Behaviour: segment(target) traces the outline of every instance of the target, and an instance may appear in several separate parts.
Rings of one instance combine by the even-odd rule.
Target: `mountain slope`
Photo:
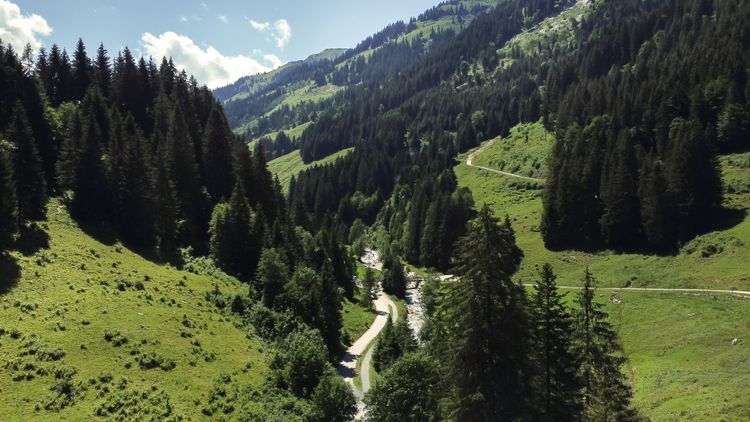
[[[71,220],[64,207],[54,200],[48,208],[49,247],[27,255],[14,254],[19,264],[3,262],[2,274],[4,294],[0,295],[0,387],[5,399],[0,411],[1,420],[86,420],[96,415],[121,419],[179,418],[206,419],[201,410],[207,405],[216,383],[221,386],[223,375],[230,376],[239,387],[260,388],[268,368],[268,357],[260,341],[241,328],[231,316],[223,315],[206,297],[217,288],[225,295],[245,294],[247,287],[218,271],[197,265],[201,275],[150,262],[120,245],[92,237]]]
[[[231,85],[215,90],[214,94],[224,105],[231,125],[235,132],[248,138],[256,138],[281,129],[286,129],[315,120],[310,114],[326,107],[318,105],[341,89],[355,85],[365,80],[380,79],[407,66],[438,43],[460,31],[475,17],[497,4],[499,0],[452,0],[439,5],[406,23],[400,21],[369,37],[353,48],[347,50],[337,49],[326,50],[303,61],[292,62],[271,72],[243,78]],[[315,95],[305,94],[315,90]],[[297,107],[303,102],[305,107]]]

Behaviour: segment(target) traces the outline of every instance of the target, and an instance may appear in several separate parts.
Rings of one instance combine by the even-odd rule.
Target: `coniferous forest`
[[[169,57],[150,58],[125,47],[116,52],[78,42],[71,51],[57,45],[21,51],[0,43],[0,362],[20,391],[43,385],[44,398],[0,411],[0,416],[26,413],[40,419],[80,417],[79,413],[113,420],[404,421],[644,421],[657,414],[635,387],[654,395],[669,371],[692,376],[687,369],[643,365],[644,383],[629,357],[649,355],[644,346],[624,347],[623,336],[632,336],[612,273],[590,257],[642,254],[644,260],[693,254],[682,248],[718,231],[717,221],[744,220],[746,208],[728,207],[726,198],[739,190],[720,159],[729,154],[739,163],[750,149],[750,6],[741,0],[450,0],[408,21],[395,22],[350,49],[336,49],[211,91]],[[517,237],[517,227],[531,224],[494,204],[524,205],[524,199],[502,197],[508,192],[469,189],[456,169],[492,142],[503,142],[522,124],[536,124],[551,137],[543,180],[482,167],[518,179],[508,186],[540,201],[531,232],[543,245],[545,262],[528,262],[529,237]],[[96,316],[77,317],[89,295],[100,290],[132,315],[157,314],[172,331],[149,335],[145,321],[111,329],[117,310],[96,307]],[[283,182],[272,164],[294,155],[303,167]],[[91,359],[109,354],[118,362],[93,374],[74,359]],[[580,266],[576,280],[558,279],[557,266]],[[731,280],[733,288],[714,292],[747,294],[746,277]],[[288,100],[299,91],[322,93],[318,99]],[[739,329],[728,341],[739,351],[746,331]],[[81,333],[93,326],[106,349]],[[48,268],[68,259],[64,273],[50,275]],[[70,336],[76,348],[57,346],[54,339]],[[681,307],[674,314],[703,317],[700,312]],[[534,266],[533,278],[521,274],[522,265]],[[702,259],[723,251],[702,249]],[[736,248],[748,239],[731,239]]]

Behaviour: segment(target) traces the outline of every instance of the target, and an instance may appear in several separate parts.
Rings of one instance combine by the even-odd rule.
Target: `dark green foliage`
[[[318,409],[318,420],[322,422],[347,422],[353,420],[357,412],[357,402],[350,385],[337,375],[332,374],[322,378],[315,389],[311,398],[312,401]]]
[[[298,397],[308,398],[312,395],[325,373],[330,367],[327,350],[318,332],[314,330],[308,329],[303,331],[294,332],[280,342],[271,363],[271,378],[277,387],[287,389]]]
[[[14,169],[12,160],[10,154],[11,145],[3,140],[0,144],[0,254],[12,246],[19,229],[18,220],[18,204],[16,198],[16,189],[14,177]]]
[[[379,337],[373,353],[373,360],[376,371],[381,372],[388,368],[401,357],[417,350],[417,344],[409,327],[406,318],[402,318],[394,325],[389,315],[386,325]]]
[[[747,47],[736,34],[747,32],[750,10],[740,1],[712,2],[693,0],[678,3],[628,1],[605,3],[595,8],[576,32],[576,50],[557,60],[555,70],[548,74],[546,87],[545,120],[556,121],[558,138],[544,200],[545,214],[542,226],[546,245],[555,248],[610,248],[626,250],[645,246],[662,251],[673,249],[707,228],[721,202],[722,189],[714,156],[716,152],[740,150],[747,147],[748,121],[746,93],[748,89],[747,64],[750,59]],[[611,121],[604,141],[586,136],[570,136],[576,125],[589,127],[604,116]],[[594,148],[600,164],[591,167],[594,180],[582,171],[591,161],[584,152]],[[580,227],[601,229],[602,238],[582,236]],[[598,192],[600,201],[590,199]],[[733,57],[728,62],[718,57]]]
[[[233,172],[233,138],[223,113],[219,106],[215,104],[211,112],[204,131],[202,143],[203,159],[203,174],[205,185],[213,203],[217,203],[228,198],[231,192],[230,188],[235,178]]]
[[[582,384],[581,395],[583,403],[582,420],[601,420],[634,421],[641,419],[630,404],[632,393],[622,372],[622,366],[626,361],[612,325],[607,321],[608,315],[603,309],[603,305],[595,301],[595,280],[587,269],[585,273],[583,288],[577,296],[578,310],[575,314],[575,340],[574,350],[580,362],[579,375]]]
[[[572,349],[574,338],[574,320],[564,305],[565,295],[557,291],[556,278],[550,265],[545,263],[540,272],[540,276],[534,287],[534,294],[530,303],[532,344],[537,370],[537,383],[534,387],[538,394],[536,404],[539,414],[539,421],[575,421],[580,419],[582,407],[579,395],[580,382],[578,378],[578,361]]]
[[[8,130],[4,136],[14,145],[14,162],[19,218],[25,221],[37,221],[44,220],[46,216],[47,190],[45,175],[43,169],[43,164],[39,156],[33,132],[29,124],[23,105],[19,101],[15,106]]]
[[[385,268],[383,272],[382,285],[384,291],[397,297],[402,299],[405,297],[406,287],[406,277],[403,265],[397,257],[393,258],[387,259],[384,265]]]
[[[101,142],[102,138],[102,132],[95,113],[94,105],[99,95],[97,90],[92,90],[87,95],[82,107],[82,135],[78,143],[79,154],[75,162],[75,168],[73,186],[74,195],[71,204],[71,212],[73,216],[81,220],[99,224],[105,222],[109,211],[109,194],[106,170],[102,159],[103,151]]]
[[[374,271],[368,267],[365,272],[364,280],[363,278],[362,283],[362,297],[361,306],[367,309],[371,309],[373,305],[373,301],[374,289],[377,284],[377,282]]]
[[[259,257],[258,241],[253,237],[253,218],[252,211],[245,196],[245,189],[242,181],[238,179],[233,190],[229,203],[218,204],[214,209],[210,225],[210,250],[213,257],[220,267],[243,280],[250,280],[254,276]]]
[[[343,321],[341,313],[341,297],[333,272],[333,268],[329,260],[325,261],[322,267],[321,276],[321,322],[319,328],[329,352],[333,355],[337,354],[340,348],[340,343],[341,329],[343,325]]]
[[[274,308],[277,297],[281,294],[288,280],[288,267],[283,257],[279,251],[275,249],[264,249],[261,255],[255,279],[256,286],[261,295],[263,305],[269,308]]]
[[[389,369],[382,373],[378,381],[366,396],[365,401],[367,405],[367,420],[375,422],[398,422],[402,421],[425,422],[439,420],[437,412],[440,388],[440,377],[439,368],[431,358],[423,354],[408,354],[394,363]]]
[[[530,385],[528,330],[524,308],[525,296],[523,289],[512,282],[511,278],[519,267],[522,254],[515,243],[515,236],[508,222],[500,224],[486,205],[469,224],[467,234],[457,242],[455,257],[455,274],[461,279],[452,285],[450,295],[445,304],[445,312],[449,315],[451,329],[446,340],[447,350],[447,369],[455,387],[452,408],[458,420],[510,420],[521,419],[527,414]]]

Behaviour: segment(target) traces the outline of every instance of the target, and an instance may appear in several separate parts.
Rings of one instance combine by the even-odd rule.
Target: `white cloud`
[[[7,0],[0,0],[0,37],[4,44],[10,43],[20,55],[28,42],[36,50],[43,44],[39,41],[38,36],[47,36],[51,34],[53,30],[42,16],[35,14],[26,15],[22,14],[18,5]]]
[[[225,24],[228,24],[228,19],[226,15],[220,15],[219,14],[218,19]]]
[[[212,46],[203,49],[188,37],[169,31],[156,36],[150,33],[144,33],[141,39],[146,53],[158,60],[164,57],[171,57],[177,67],[193,74],[201,83],[205,83],[209,88],[216,88],[231,83],[244,76],[266,72],[282,65],[282,61],[274,55],[264,55],[263,59],[267,64],[262,64],[257,60],[243,55],[233,56],[224,56]]]
[[[278,48],[283,49],[288,44],[292,37],[292,28],[286,19],[280,19],[273,23],[267,22],[258,22],[250,19],[250,25],[256,30],[263,32],[270,32],[269,36],[271,40],[275,42]]]
[[[180,22],[184,23],[188,23],[189,21],[189,20],[186,16],[182,15],[184,16],[180,16]]]

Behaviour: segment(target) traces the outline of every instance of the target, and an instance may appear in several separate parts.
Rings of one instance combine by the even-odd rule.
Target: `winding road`
[[[379,288],[376,299],[373,303],[377,314],[375,319],[367,331],[349,347],[337,367],[339,375],[350,384],[358,400],[358,410],[357,419],[361,419],[364,415],[364,394],[371,388],[370,371],[373,347],[369,347],[376,339],[385,326],[390,314],[394,322],[399,319],[398,309],[395,303]],[[354,380],[357,374],[356,365],[364,351],[368,352],[362,357],[361,372],[361,390],[355,386]],[[379,258],[376,252],[368,251],[368,253],[373,259],[364,261],[365,265],[371,268],[377,268],[379,264]]]

